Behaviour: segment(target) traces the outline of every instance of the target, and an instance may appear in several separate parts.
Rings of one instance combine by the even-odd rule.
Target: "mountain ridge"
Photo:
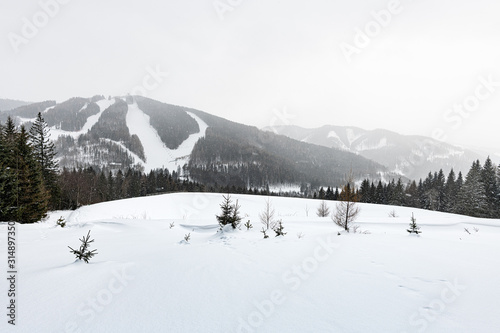
[[[326,125],[316,128],[309,129],[294,125],[283,125],[281,126],[265,127],[264,130],[279,134],[285,135],[297,140],[311,143],[331,148],[346,150],[377,162],[387,167],[390,171],[412,179],[425,178],[428,172],[443,169],[447,173],[452,167],[456,171],[466,172],[474,160],[486,157],[472,151],[427,137],[418,135],[403,135],[396,132],[384,129],[367,130],[353,126],[346,126]]]
[[[378,163],[352,153],[303,142],[260,130],[256,127],[238,123],[199,110],[164,103],[140,96],[105,97],[99,95],[89,98],[76,97],[60,103],[49,101],[23,106],[5,113],[2,117],[13,116],[18,124],[30,125],[37,113],[41,111],[49,126],[56,144],[61,167],[73,168],[86,167],[107,170],[133,168],[148,172],[155,168],[166,168],[170,171],[205,184],[259,188],[275,184],[294,184],[298,187],[339,186],[345,181],[345,176],[351,168],[356,178],[378,179],[388,174],[387,169]],[[149,145],[154,141],[157,147],[151,152]]]

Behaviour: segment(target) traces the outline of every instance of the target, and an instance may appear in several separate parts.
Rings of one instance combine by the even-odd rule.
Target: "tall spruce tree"
[[[54,144],[50,139],[50,135],[48,125],[43,118],[40,112],[39,113],[29,132],[29,137],[33,152],[34,157],[40,167],[44,185],[50,195],[50,208],[54,209],[58,208],[58,204],[60,197],[60,189],[57,180],[59,169],[58,163],[55,157],[56,156],[56,152]]]
[[[14,209],[16,201],[17,179],[15,165],[12,158],[15,153],[13,145],[15,144],[15,137],[17,134],[14,127],[11,127],[10,132],[11,130],[10,137],[14,140],[10,145],[7,133],[7,126],[3,127],[0,123],[0,199],[0,221],[7,221],[14,220]],[[9,118],[12,126],[13,126],[12,119]]]
[[[18,190],[16,194],[16,220],[21,223],[33,223],[38,221],[45,217],[48,210],[48,202],[49,196],[44,186],[43,178],[40,166],[34,156],[33,150],[29,141],[28,133],[22,125],[17,143],[17,153],[16,160],[17,168]]]
[[[481,176],[481,180],[483,184],[485,190],[487,210],[486,215],[488,217],[495,217],[497,212],[497,207],[498,189],[496,168],[489,156],[486,161],[482,170]]]
[[[482,169],[479,159],[473,163],[473,164],[467,175],[464,183],[460,190],[457,200],[457,213],[470,216],[481,217],[485,217],[487,213],[487,199],[484,185],[482,182]]]
[[[441,211],[445,211],[445,181],[446,181],[443,170],[441,168],[438,173],[435,176],[433,187],[434,187],[437,193],[437,195],[436,210]]]
[[[449,212],[454,212],[455,208],[455,204],[457,195],[457,187],[455,173],[453,169],[454,168],[452,168],[447,178],[444,188],[444,194],[443,201],[444,211]]]

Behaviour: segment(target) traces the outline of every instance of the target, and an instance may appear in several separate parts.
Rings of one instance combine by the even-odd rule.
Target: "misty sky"
[[[287,124],[316,128],[326,124],[357,126],[365,129],[385,128],[405,134],[436,135],[448,142],[482,148],[491,153],[500,153],[500,143],[497,137],[500,106],[500,2],[493,0],[403,0],[399,1],[335,0],[286,1],[272,0],[188,0],[144,1],[114,0],[99,1],[66,0],[16,1],[0,0],[1,68],[0,97],[32,101],[54,99],[60,102],[71,97],[89,97],[96,94],[115,95],[137,92],[164,102],[196,108],[236,121],[260,127]]]

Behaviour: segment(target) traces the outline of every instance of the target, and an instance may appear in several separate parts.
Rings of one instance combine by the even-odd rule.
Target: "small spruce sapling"
[[[276,237],[281,236],[287,235],[285,234],[287,233],[283,231],[284,229],[284,225],[283,227],[282,222],[283,221],[279,220],[277,226],[273,229],[276,234]]]
[[[65,227],[66,223],[65,219],[61,216],[56,222],[56,224],[62,227],[63,228]]]
[[[174,222],[170,223],[170,228],[171,230],[174,226]]]
[[[248,230],[252,228],[253,228],[253,226],[250,221],[249,219],[244,225],[247,229]]]
[[[185,241],[188,242],[190,241],[190,233],[189,233],[185,235],[184,238]]]
[[[242,219],[239,214],[240,206],[237,199],[236,202],[233,206],[229,193],[227,196],[223,196],[224,200],[222,204],[220,204],[221,211],[222,211],[220,215],[216,215],[216,218],[220,225],[221,229],[225,226],[229,224],[231,225],[233,229],[237,229]]]
[[[74,254],[78,260],[82,260],[88,263],[91,258],[96,254],[98,254],[96,249],[92,250],[93,251],[88,250],[90,243],[94,242],[94,239],[90,240],[90,229],[86,237],[85,236],[80,239],[82,243],[79,249],[77,250],[74,249],[68,246],[69,247],[71,251],[70,252]]]
[[[407,229],[407,230],[410,234],[413,233],[417,234],[417,235],[422,232],[418,230],[421,228],[416,225],[416,219],[412,213],[411,221],[410,225],[410,229]]]
[[[269,238],[269,237],[266,232],[268,231],[263,227],[261,231],[263,234],[264,235],[264,239]]]

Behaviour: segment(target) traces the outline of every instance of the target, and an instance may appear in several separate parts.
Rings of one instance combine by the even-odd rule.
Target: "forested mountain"
[[[331,149],[308,143],[302,142],[223,119],[198,110],[163,103],[147,98],[137,96],[115,97],[95,96],[91,98],[73,98],[61,103],[50,101],[20,107],[8,112],[17,124],[24,124],[28,127],[40,111],[48,125],[56,144],[60,166],[68,168],[88,167],[106,171],[132,168],[145,171],[162,168],[167,168],[191,179],[208,185],[250,187],[263,187],[270,184],[283,183],[307,186],[338,186],[343,182],[345,174],[351,169],[356,178],[380,179],[380,174],[388,175],[384,166],[358,155],[338,149]]]
[[[348,152],[297,141],[284,136],[262,131],[254,127],[239,124],[196,110],[191,110],[209,125],[205,138],[200,140],[194,147],[189,166],[189,171],[194,178],[209,178],[211,182],[223,184],[228,181],[242,185],[258,186],[259,184],[292,183],[310,183],[314,187],[321,185],[327,185],[340,186],[345,179],[345,175],[351,168],[355,177],[360,178],[364,176],[379,179],[377,172],[384,172],[385,168],[378,164],[365,158]]]
[[[31,104],[31,103],[23,101],[8,99],[0,99],[0,111],[6,111],[22,106],[26,105]]]
[[[326,125],[320,128],[308,129],[296,126],[277,126],[263,129],[281,134],[300,141],[343,150],[355,153],[386,166],[389,170],[411,179],[425,178],[429,170],[437,170],[443,168],[445,172],[449,172],[453,167],[457,171],[467,172],[472,161],[485,158],[474,152],[426,137],[402,135],[386,130],[379,129],[370,131],[354,127],[349,127]]]

